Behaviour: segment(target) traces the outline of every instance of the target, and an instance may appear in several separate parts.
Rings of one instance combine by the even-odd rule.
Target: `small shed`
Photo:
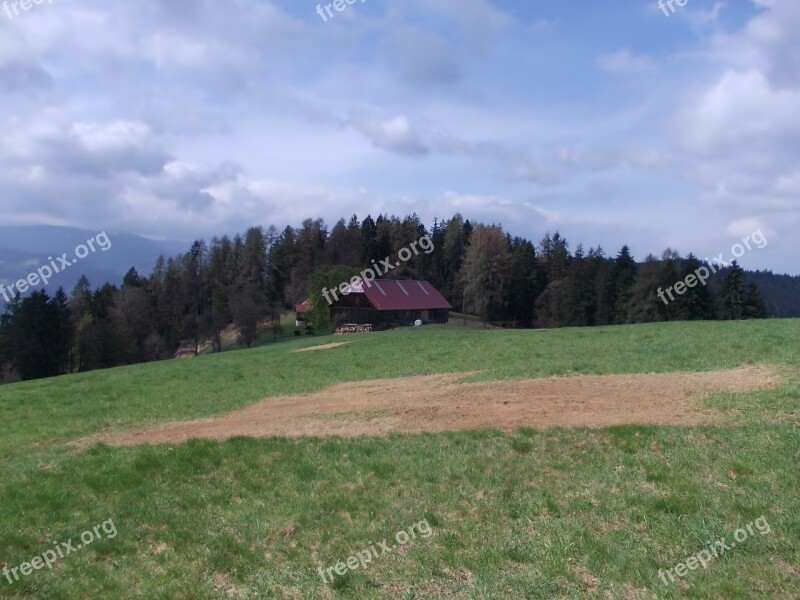
[[[296,319],[296,327],[303,327],[306,323],[304,313],[310,308],[310,304],[308,299],[301,303],[295,305]]]

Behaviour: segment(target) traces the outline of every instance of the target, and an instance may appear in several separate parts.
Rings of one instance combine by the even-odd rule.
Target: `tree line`
[[[428,235],[435,248],[400,264],[389,276],[399,279],[425,279],[439,289],[455,309],[480,317],[485,323],[508,327],[543,328],[684,320],[761,318],[768,315],[756,284],[746,283],[744,271],[735,263],[713,276],[708,286],[696,286],[666,305],[656,296],[658,288],[672,286],[702,265],[693,254],[683,257],[671,250],[637,263],[626,245],[610,258],[600,247],[585,250],[580,244],[571,252],[568,241],[558,233],[546,235],[538,244],[521,237],[512,237],[497,225],[473,224],[458,214],[447,220],[435,220],[428,230],[416,215],[341,219],[329,230],[322,219],[308,219],[298,228],[252,227],[243,235],[194,241],[188,252],[170,258],[160,257],[148,276],[129,270],[120,286],[105,283],[96,288],[83,276],[68,296],[62,288],[51,298],[43,289],[23,298],[15,297],[0,318],[0,383],[172,358],[180,342],[193,339],[196,350],[208,339],[214,351],[221,351],[223,331],[235,325],[240,346],[251,346],[263,327],[279,331],[281,314],[303,300],[320,294],[319,284],[332,276],[349,275],[387,257],[396,257],[399,250]]]

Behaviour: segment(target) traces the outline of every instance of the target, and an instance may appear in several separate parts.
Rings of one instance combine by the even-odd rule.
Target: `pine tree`
[[[363,221],[361,225],[361,265],[368,265],[372,259],[381,260],[377,258],[376,239],[376,224],[369,214]]]
[[[648,255],[637,271],[635,282],[631,291],[631,297],[627,308],[628,322],[635,323],[655,322],[661,320],[661,314],[658,304],[662,304],[657,295],[657,290],[661,267],[660,263],[653,255]]]
[[[469,245],[471,241],[471,238],[474,228],[468,219],[463,223],[463,242],[465,247]]]
[[[564,301],[559,311],[560,315],[558,320],[568,326],[576,326],[581,327],[589,325],[593,318],[596,302],[596,291],[592,281],[588,278],[590,263],[584,256],[583,247],[579,244],[571,260],[565,280]]]
[[[629,247],[626,244],[620,251],[615,261],[614,267],[612,271],[613,300],[612,307],[612,322],[616,324],[620,324],[629,322],[629,314],[636,274],[636,264],[630,253]]]
[[[374,260],[379,261],[392,255],[393,251],[393,226],[392,221],[380,214],[376,221],[376,231],[374,245],[375,251],[375,255],[369,258]]]
[[[548,232],[540,243],[540,253],[541,259],[546,269],[548,278],[548,283],[559,280],[564,279],[567,274],[571,257],[569,251],[569,246],[566,239],[557,232],[551,238]]]
[[[596,274],[594,279],[596,294],[596,309],[594,317],[595,324],[599,326],[605,326],[611,324],[612,320],[613,297],[614,295],[613,289],[612,272],[613,262],[605,257],[603,249],[599,247],[592,259],[595,264],[595,269]]]
[[[509,274],[504,293],[507,303],[507,311],[508,317],[522,327],[531,327],[534,318],[535,306],[536,299],[544,288],[539,277],[539,267],[534,246],[531,242],[518,238],[513,238],[512,243]]]
[[[744,309],[744,317],[748,319],[762,319],[767,317],[767,310],[758,288],[754,281],[747,284],[747,290]]]
[[[347,246],[341,263],[354,267],[359,267],[363,266],[361,254],[361,225],[358,218],[355,214],[352,215],[347,227]]]
[[[696,283],[692,286],[688,286],[683,301],[685,308],[685,318],[689,320],[707,320],[712,318],[713,304],[711,293],[707,285],[698,279],[697,275],[697,271],[701,269],[703,265],[691,252],[685,259],[684,266],[682,271],[681,280],[691,282],[693,279]]]
[[[329,265],[338,264],[345,264],[346,257],[348,253],[349,243],[349,234],[347,226],[344,219],[340,219],[332,229],[325,248],[325,263]]]
[[[69,300],[63,288],[59,287],[54,296],[50,301],[51,309],[51,331],[49,343],[55,374],[61,375],[69,372],[71,364],[72,341],[74,333],[69,304]]]
[[[296,237],[294,229],[287,226],[277,239],[275,244],[270,248],[269,265],[269,281],[268,288],[271,294],[271,301],[280,302],[286,307],[291,306],[293,302],[288,287],[291,277],[291,271],[294,265],[297,253],[296,244]],[[228,269],[227,278],[231,281],[236,280],[236,273]],[[232,255],[231,245],[227,243],[226,255]]]
[[[739,320],[744,318],[744,309],[745,305],[744,290],[744,272],[735,260],[725,276],[720,297],[720,312],[722,320]]]
[[[461,305],[463,288],[460,278],[460,273],[466,246],[465,224],[461,215],[457,213],[444,227],[441,251],[443,271],[442,276],[444,283],[442,292],[450,301],[453,305]]]

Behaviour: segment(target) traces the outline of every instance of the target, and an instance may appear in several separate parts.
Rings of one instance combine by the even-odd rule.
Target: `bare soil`
[[[719,422],[721,415],[700,405],[700,400],[710,394],[720,392],[750,392],[774,386],[773,374],[765,367],[745,367],[731,370],[709,372],[552,377],[539,379],[457,383],[470,373],[411,377],[337,384],[310,395],[268,398],[248,407],[218,418],[172,423],[135,431],[102,434],[80,441],[87,444],[100,441],[113,445],[180,443],[192,438],[224,440],[234,436],[264,437],[341,436],[384,435],[393,432],[436,432],[483,428],[510,430],[520,427],[546,428],[555,426],[596,428],[622,424],[693,425]]]
[[[352,343],[353,342],[340,342],[338,343],[332,343],[321,345],[314,346],[293,351],[296,353],[321,350],[326,350],[334,348]]]

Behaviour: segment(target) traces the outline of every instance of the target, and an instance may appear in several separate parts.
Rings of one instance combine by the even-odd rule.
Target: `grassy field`
[[[296,339],[295,331],[299,331],[301,335],[305,335],[305,329],[296,327],[296,312],[286,312],[281,317],[281,330],[276,336],[272,329],[268,323],[264,324],[260,327],[257,335],[252,347],[260,347],[277,343],[280,343]],[[243,349],[243,346],[239,344],[237,331],[233,330],[222,334],[222,351],[224,352]],[[332,334],[331,327],[324,327],[318,331],[314,331],[314,335],[323,336]],[[209,346],[199,353],[203,355],[213,354],[213,349]]]
[[[296,349],[333,340],[307,337],[253,349],[0,387],[0,566],[14,567],[112,518],[117,531],[12,584],[0,574],[1,598],[736,598],[799,598],[800,590],[800,319],[757,322],[666,324],[544,331],[486,330],[440,326],[340,338],[354,342],[330,352],[292,353]],[[780,382],[776,388],[752,394],[717,394],[705,402],[724,414],[723,425],[698,427],[619,426],[600,430],[566,429],[468,432],[347,439],[233,439],[223,443],[204,441],[149,447],[77,449],[70,441],[102,431],[119,431],[147,424],[217,415],[273,395],[310,392],[336,382],[437,373],[482,371],[472,379],[494,380],[552,375],[714,370],[753,364],[773,366]],[[425,519],[434,532],[325,584],[316,569],[333,565]],[[757,532],[703,568],[667,585],[657,576],[724,537],[731,543],[735,530],[764,516],[772,528],[768,535]]]

